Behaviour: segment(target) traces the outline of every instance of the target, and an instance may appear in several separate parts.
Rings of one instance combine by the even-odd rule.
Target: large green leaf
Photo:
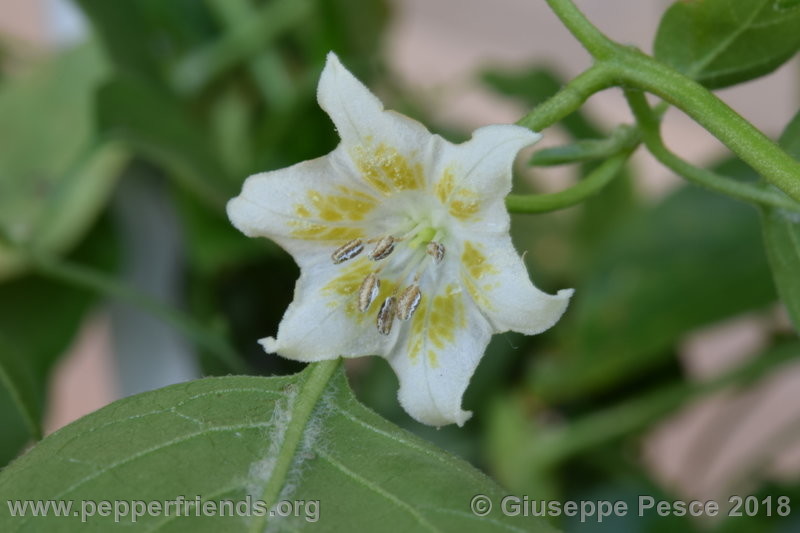
[[[222,531],[269,530],[378,531],[552,531],[548,525],[532,517],[504,517],[497,508],[484,518],[470,513],[470,500],[477,494],[486,494],[498,506],[504,490],[471,466],[392,425],[356,402],[341,371],[326,385],[320,400],[308,417],[301,416],[307,384],[314,382],[314,372],[307,370],[295,376],[276,378],[244,377],[207,378],[123,399],[84,418],[48,437],[0,474],[0,500],[173,500],[181,494],[191,501],[196,495],[207,501],[261,499],[267,486],[282,500],[319,500],[319,522],[309,522],[301,508],[298,518],[265,517],[266,523],[239,517],[178,517],[150,516],[138,518],[137,528],[150,531]],[[0,529],[4,531],[66,531],[81,527],[79,516],[11,518],[7,504],[0,506]],[[113,517],[97,516],[85,524],[101,532],[113,527]],[[286,447],[285,442],[297,442],[297,447]]]
[[[775,283],[780,296],[786,307],[797,331],[800,332],[800,214],[776,209],[765,208],[762,212],[762,219],[764,234],[764,242],[770,262]],[[800,111],[795,116],[785,130],[780,140],[781,144],[793,157],[800,159]]]
[[[657,58],[711,88],[719,88],[750,80],[771,72],[795,54],[800,48],[800,7],[796,3],[777,0],[704,0],[700,1],[677,1],[667,10],[660,23],[654,45],[654,53]]]
[[[546,359],[535,374],[536,391],[553,399],[571,397],[617,384],[668,362],[671,348],[687,331],[768,304],[776,297],[770,283],[769,265],[762,250],[757,215],[749,206],[688,185],[677,191],[658,205],[631,218],[598,247],[597,257],[587,267],[587,276],[580,285],[570,312],[575,323],[566,329],[572,336],[564,342],[566,352],[559,358]]]
[[[26,267],[26,259],[9,244],[15,242],[54,253],[65,252],[80,240],[105,204],[119,172],[128,159],[127,152],[115,144],[97,141],[92,120],[92,94],[105,75],[106,68],[95,46],[86,45],[62,54],[53,60],[42,64],[31,74],[3,84],[0,94],[0,228],[0,280],[19,273]]]

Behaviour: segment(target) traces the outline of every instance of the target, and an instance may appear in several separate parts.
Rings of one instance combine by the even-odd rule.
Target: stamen
[[[377,261],[385,258],[391,254],[394,249],[395,243],[395,238],[391,236],[387,236],[380,239],[373,250],[369,254],[370,259]]]
[[[381,306],[377,316],[377,320],[376,324],[379,332],[384,335],[389,335],[395,315],[395,304],[396,300],[393,296],[386,299]]]
[[[418,285],[414,284],[406,288],[399,297],[397,305],[397,313],[399,318],[405,321],[412,317],[421,300],[421,292]]]
[[[348,242],[335,250],[331,256],[331,258],[334,264],[339,264],[355,257],[363,251],[364,245],[361,239],[355,239]]]
[[[435,264],[439,264],[443,260],[445,253],[445,249],[444,245],[438,242],[434,241],[430,241],[426,248],[426,253],[432,257]]]
[[[358,308],[360,312],[366,312],[379,293],[380,289],[380,281],[375,273],[371,273],[365,278],[360,287],[358,293]]]

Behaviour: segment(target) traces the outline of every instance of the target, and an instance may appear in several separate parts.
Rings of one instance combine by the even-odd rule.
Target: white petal
[[[511,330],[531,335],[540,333],[552,327],[564,313],[574,291],[570,289],[561,290],[555,295],[550,295],[537,289],[530,280],[524,264],[514,248],[509,235],[499,236],[492,234],[484,235],[475,232],[464,236],[465,240],[460,251],[462,268],[461,279],[474,301],[491,323],[496,334]]]
[[[335,54],[329,53],[318,87],[318,102],[331,118],[340,136],[344,150],[350,155],[356,168],[384,163],[388,163],[397,168],[421,166],[421,179],[427,179],[426,169],[432,168],[445,143],[440,137],[433,135],[419,122],[393,111],[385,111],[382,103],[342,65]],[[391,158],[402,158],[397,165]]]
[[[441,172],[435,179],[434,191],[441,202],[448,206],[449,212],[463,223],[480,225],[484,231],[508,232],[509,220],[503,200],[511,190],[513,162],[519,150],[537,141],[541,135],[523,127],[512,125],[493,125],[480,128],[474,132],[470,141],[457,145],[449,145],[441,159]]]
[[[309,260],[303,268],[295,289],[294,298],[280,323],[277,338],[269,337],[260,341],[268,353],[277,353],[282,356],[299,361],[316,361],[344,357],[356,357],[381,353],[394,341],[394,337],[381,337],[375,326],[375,303],[369,313],[360,314],[355,308],[357,291],[347,292],[364,279],[361,273],[373,268],[368,259],[362,257],[336,268],[331,265],[329,257],[318,254],[313,261]],[[336,285],[336,280],[345,278],[348,272],[356,272],[344,285]]]
[[[461,409],[462,397],[491,337],[491,327],[470,300],[467,294],[460,290],[449,294],[444,293],[437,296],[453,299],[444,309],[435,309],[435,295],[425,294],[411,322],[402,324],[404,331],[391,353],[387,357],[400,381],[398,396],[400,403],[409,414],[419,422],[437,427],[453,423],[462,426],[472,413]],[[443,327],[441,321],[452,317],[454,328],[447,324]],[[434,318],[437,313],[440,318]]]
[[[377,216],[379,201],[350,166],[349,159],[338,149],[327,156],[299,163],[287,168],[253,175],[246,180],[239,196],[229,201],[226,211],[233,225],[248,236],[267,237],[274,240],[293,255],[302,267],[304,255],[325,248],[329,255],[340,245],[352,239],[362,237],[369,220]]]

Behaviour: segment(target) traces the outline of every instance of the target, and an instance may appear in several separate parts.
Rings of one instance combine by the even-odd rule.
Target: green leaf
[[[33,246],[50,253],[62,253],[75,245],[86,232],[105,204],[121,169],[128,160],[128,153],[119,146],[96,140],[92,119],[92,94],[105,77],[106,68],[95,46],[87,45],[59,55],[54,61],[42,64],[30,75],[4,84],[0,90],[0,216],[0,246],[0,280],[19,273],[27,267],[25,258],[15,252],[12,243]]]
[[[655,57],[710,88],[720,88],[757,78],[774,70],[794,55],[800,48],[800,8],[795,1],[790,2],[778,0],[702,0],[702,1],[676,1],[665,13],[659,26],[654,45]]]
[[[682,335],[693,329],[770,303],[776,298],[769,280],[769,266],[761,247],[758,220],[748,205],[687,185],[655,207],[632,217],[598,247],[597,258],[586,267],[587,278],[577,284],[581,290],[576,293],[570,312],[575,323],[567,329],[572,337],[564,342],[566,351],[561,357],[543,360],[535,375],[536,391],[550,399],[562,399],[607,388],[668,363],[671,357],[670,349]]]
[[[775,284],[779,294],[786,307],[796,330],[800,333],[800,215],[776,209],[762,209],[762,218],[764,242],[770,263]],[[780,144],[796,159],[800,159],[800,112],[798,112],[785,130],[780,140]]]
[[[192,501],[197,494],[207,501],[261,499],[267,487],[275,488],[281,500],[319,500],[319,523],[306,521],[306,514],[284,518],[266,518],[266,523],[246,518],[144,516],[138,520],[137,528],[175,531],[244,531],[272,526],[277,530],[380,531],[390,529],[400,531],[553,531],[547,524],[532,517],[504,517],[497,509],[483,519],[470,513],[470,500],[477,494],[487,494],[497,507],[505,491],[468,464],[399,429],[362,406],[354,399],[341,370],[325,387],[320,400],[307,417],[300,415],[309,396],[303,394],[315,375],[312,368],[295,376],[276,378],[244,377],[210,378],[173,386],[121,400],[52,434],[0,473],[0,500],[37,499],[90,500],[173,500],[180,494]],[[78,528],[80,517],[12,518],[7,505],[0,506],[0,530],[14,532]],[[113,517],[96,516],[89,522],[97,531],[113,528]],[[298,442],[296,447],[288,450],[284,442]],[[289,465],[283,476],[281,464]]]

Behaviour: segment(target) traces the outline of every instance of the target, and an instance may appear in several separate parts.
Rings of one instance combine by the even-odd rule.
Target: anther
[[[373,250],[369,254],[370,259],[377,261],[385,258],[393,252],[395,244],[395,239],[391,236],[387,236],[380,239]]]
[[[379,332],[384,335],[389,335],[395,315],[395,305],[396,301],[395,297],[389,297],[382,304],[378,313],[376,325]]]
[[[430,241],[427,245],[426,249],[426,253],[432,257],[435,264],[439,264],[443,260],[445,253],[445,249],[444,245],[438,242],[434,241]]]
[[[397,313],[399,318],[404,321],[409,319],[415,312],[421,300],[422,295],[418,285],[414,284],[406,288],[401,294],[398,299],[397,306]]]
[[[360,312],[366,312],[379,293],[380,289],[380,281],[375,273],[370,273],[363,281],[358,292],[358,308]]]
[[[363,251],[364,245],[361,239],[355,239],[348,242],[335,250],[331,256],[331,258],[334,264],[339,264],[355,257]]]

